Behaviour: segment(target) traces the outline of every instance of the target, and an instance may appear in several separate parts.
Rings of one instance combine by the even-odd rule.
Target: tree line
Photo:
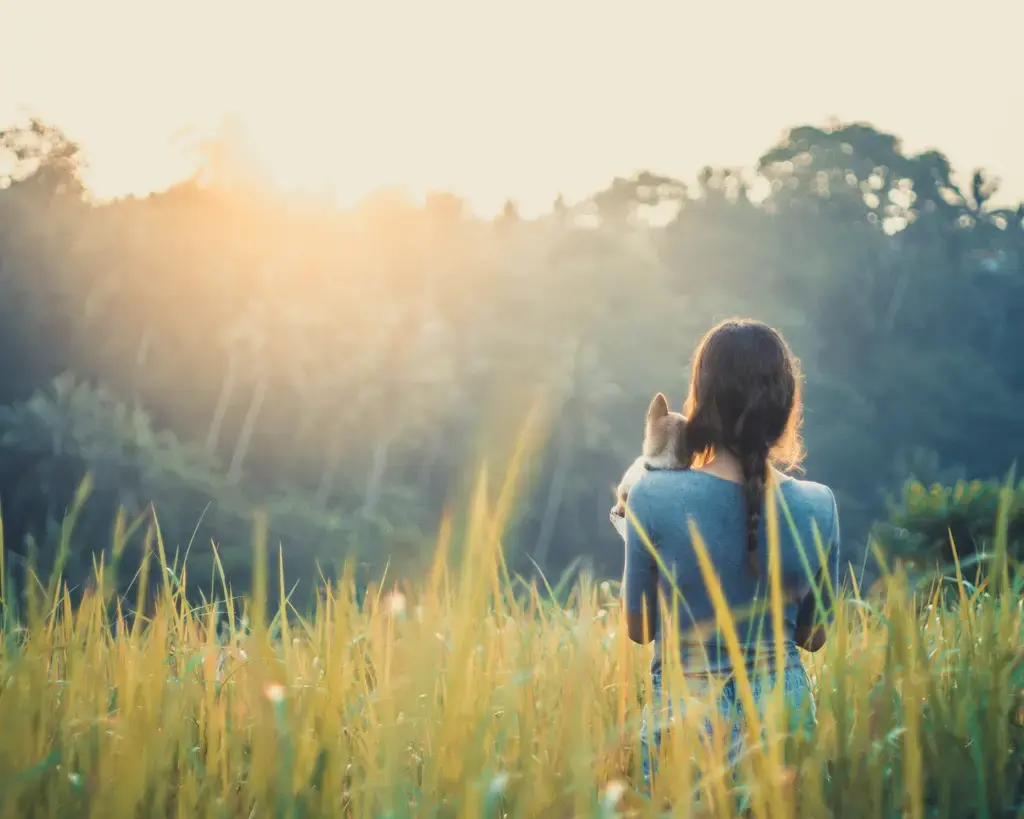
[[[897,137],[861,122],[796,127],[758,159],[756,179],[738,169],[707,168],[691,183],[649,171],[618,179],[578,203],[559,200],[539,219],[522,219],[512,201],[496,219],[480,219],[456,195],[437,192],[420,204],[384,190],[349,210],[274,196],[213,153],[194,178],[148,197],[93,203],[80,183],[81,151],[55,127],[35,121],[0,133],[0,486],[6,550],[16,558],[56,559],[66,513],[85,474],[92,475],[92,494],[77,523],[70,573],[89,570],[92,549],[109,548],[117,508],[138,521],[155,509],[168,550],[191,548],[192,578],[206,582],[216,569],[209,542],[217,542],[223,567],[240,586],[248,582],[252,509],[268,509],[271,541],[282,545],[286,574],[307,584],[354,553],[366,571],[417,572],[444,511],[464,496],[477,461],[507,452],[535,398],[544,399],[544,433],[505,540],[510,559],[521,570],[557,573],[580,558],[608,576],[621,569],[621,544],[607,519],[612,487],[640,446],[644,409],[655,390],[682,404],[692,346],[715,319],[751,314],[783,330],[805,369],[807,476],[836,488],[849,553],[859,560],[873,522],[888,516],[886,501],[911,475],[925,483],[1003,477],[1024,448],[1024,362],[1016,351],[1024,348],[1024,209],[994,205],[997,181],[979,169],[961,186],[942,152],[907,153]]]

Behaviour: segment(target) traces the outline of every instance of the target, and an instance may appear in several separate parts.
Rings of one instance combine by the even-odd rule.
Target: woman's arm
[[[817,652],[825,645],[827,637],[827,628],[831,625],[838,593],[841,574],[839,522],[836,502],[833,495],[832,504],[832,524],[828,539],[825,544],[827,550],[825,554],[826,565],[821,568],[813,580],[814,586],[804,598],[798,611],[794,639],[797,646],[811,652]],[[819,609],[815,588],[817,589],[824,611]]]
[[[797,646],[810,652],[817,652],[826,644],[826,629],[825,622],[817,617],[818,611],[818,604],[812,589],[802,601],[797,616],[794,640]],[[821,572],[815,579],[819,589],[821,588],[820,580]],[[822,591],[823,603],[826,597],[827,591]]]
[[[639,485],[632,490],[627,501],[628,505],[623,584],[623,597],[628,635],[634,643],[645,645],[653,640],[657,629],[658,615],[657,603],[658,581],[657,564],[649,547],[653,547],[652,530],[643,486]],[[630,519],[630,511],[634,519]]]

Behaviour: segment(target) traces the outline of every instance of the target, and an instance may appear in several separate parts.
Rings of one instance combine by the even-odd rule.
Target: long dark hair
[[[679,461],[688,468],[705,463],[720,449],[737,456],[741,467],[746,505],[748,558],[754,571],[759,574],[759,565],[756,559],[757,543],[770,462],[785,470],[799,467],[803,454],[800,430],[802,415],[799,363],[779,332],[760,322],[747,319],[729,319],[707,332],[695,351],[689,392],[684,411],[687,418],[686,434],[679,438]]]

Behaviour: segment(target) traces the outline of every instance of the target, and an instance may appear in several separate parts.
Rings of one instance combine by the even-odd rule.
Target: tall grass
[[[1021,582],[1007,567],[989,587],[954,578],[961,597],[956,609],[939,607],[939,595],[911,589],[901,571],[887,576],[870,602],[857,594],[837,611],[827,648],[805,660],[816,687],[818,726],[812,738],[787,737],[781,698],[771,698],[755,729],[764,728],[765,743],[751,743],[731,777],[722,744],[702,745],[684,721],[670,733],[649,797],[636,792],[640,714],[645,701],[649,652],[628,642],[613,586],[580,577],[562,604],[560,590],[524,584],[508,572],[500,546],[515,483],[515,469],[493,498],[482,472],[457,543],[451,521],[440,528],[433,570],[416,587],[376,589],[358,596],[350,573],[322,591],[314,613],[303,618],[284,601],[277,612],[265,612],[267,546],[257,526],[255,597],[236,606],[225,582],[216,602],[193,606],[184,597],[185,569],[168,561],[156,531],[151,551],[164,579],[147,616],[127,617],[127,602],[111,597],[110,566],[96,565],[96,581],[77,603],[59,579],[27,588],[22,609],[5,583],[0,655],[0,817],[222,817],[411,816],[510,817],[660,815],[852,817],[1009,816],[1022,792],[1021,710],[1024,681]],[[772,512],[770,530],[775,552],[779,528]]]

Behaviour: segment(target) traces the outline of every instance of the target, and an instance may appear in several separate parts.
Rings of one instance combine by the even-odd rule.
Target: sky
[[[858,0],[788,0],[705,3],[694,0],[391,0],[314,2],[310,0],[0,0],[0,124],[31,113],[59,126],[82,146],[90,165],[85,181],[99,198],[160,189],[188,174],[195,162],[194,141],[232,123],[258,167],[282,190],[324,194],[349,205],[376,188],[402,186],[416,198],[429,190],[453,190],[486,216],[512,197],[526,214],[546,211],[560,191],[571,202],[643,168],[688,179],[703,165],[748,167],[791,126],[837,119],[866,121],[902,137],[908,150],[942,149],[961,172],[982,165],[1003,180],[1002,200],[1024,200],[1024,86],[1019,66],[1024,0]]]

